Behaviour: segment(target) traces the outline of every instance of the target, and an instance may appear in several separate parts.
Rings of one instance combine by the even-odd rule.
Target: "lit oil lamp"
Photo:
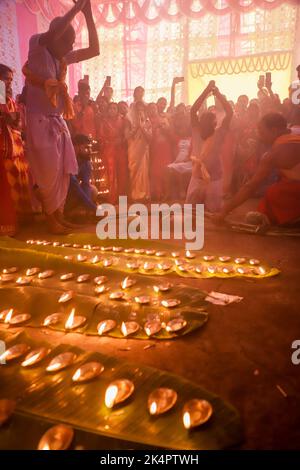
[[[266,275],[267,272],[265,268],[261,266],[257,267],[253,269],[254,274],[263,276]]]
[[[128,277],[127,277],[122,281],[121,286],[121,288],[125,290],[126,289],[130,288],[134,285],[136,284],[136,280],[132,279]]]
[[[12,416],[14,412],[16,406],[16,402],[13,400],[5,399],[1,399],[0,402],[0,427],[7,423]]]
[[[93,264],[96,264],[100,262],[102,258],[100,256],[96,255],[92,258],[91,258],[90,262]]]
[[[75,276],[75,274],[73,273],[67,273],[60,276],[60,281],[64,282],[67,281],[72,280]]]
[[[196,254],[188,250],[187,250],[185,254],[185,257],[188,259],[194,259],[196,256]]]
[[[73,244],[72,247],[76,249],[78,249],[82,247],[82,245],[80,244]]]
[[[42,437],[38,445],[38,450],[66,450],[70,447],[74,437],[74,433],[73,429],[69,426],[64,425],[60,424],[50,428]]]
[[[103,259],[103,265],[104,267],[108,267],[112,265],[113,263],[113,259],[111,258],[105,258],[107,259]]]
[[[37,349],[29,352],[21,364],[22,367],[29,367],[34,366],[39,363],[49,354],[51,350],[45,347],[41,347]]]
[[[85,255],[79,254],[76,256],[76,260],[79,262],[83,262],[87,261],[87,256]]]
[[[76,370],[72,378],[72,381],[77,383],[81,383],[89,381],[97,377],[104,371],[104,367],[101,363],[97,362],[93,362],[85,363]]]
[[[2,274],[0,277],[1,284],[2,283],[7,283],[15,281],[15,276],[12,274]]]
[[[107,408],[112,408],[116,405],[122,403],[126,400],[133,394],[134,390],[134,383],[127,379],[120,379],[111,383],[106,390],[105,397],[105,404]]]
[[[53,247],[57,247],[61,245],[61,243],[57,241],[54,241],[52,244]]]
[[[113,248],[113,252],[114,252],[118,253],[123,251],[124,250],[123,247],[118,246],[114,246]]]
[[[91,250],[92,249],[92,245],[88,244],[84,244],[86,245],[83,245],[83,248],[87,250]]]
[[[177,399],[177,393],[173,389],[165,388],[158,388],[149,395],[148,400],[148,409],[150,414],[154,416],[160,415],[168,411],[173,408],[176,403]]]
[[[137,254],[144,254],[145,253],[145,249],[134,249],[134,253]]]
[[[164,251],[157,251],[155,254],[156,257],[162,257],[166,256],[166,252]]]
[[[99,276],[94,278],[94,283],[97,285],[101,285],[107,282],[108,280],[109,279],[105,276]]]
[[[248,274],[250,273],[250,269],[245,267],[239,266],[236,270],[238,274],[243,275]]]
[[[176,251],[175,251],[171,253],[171,256],[174,258],[178,258],[180,256],[180,252]]]
[[[133,321],[128,321],[126,322],[122,322],[121,327],[121,331],[124,337],[126,337],[134,334],[140,329],[140,325],[137,322]]]
[[[96,285],[94,292],[98,295],[106,293],[108,290],[109,292],[109,288],[104,285],[98,285],[97,287]]]
[[[160,320],[150,320],[146,322],[144,326],[144,330],[149,337],[150,337],[156,334],[161,331],[162,327],[162,322],[161,324]]]
[[[60,313],[54,313],[50,315],[49,315],[44,319],[43,326],[49,327],[50,326],[55,325],[60,322],[62,321],[62,314]]]
[[[136,296],[134,300],[135,300],[135,302],[142,305],[147,304],[149,304],[151,300],[150,296],[143,295],[141,296]]]
[[[144,271],[150,271],[154,269],[155,268],[155,264],[152,262],[148,262],[148,261],[144,263],[143,266]]]
[[[3,274],[13,274],[17,272],[18,272],[19,268],[15,267],[11,267],[9,268],[4,268],[2,271]]]
[[[43,246],[47,246],[51,245],[51,242],[49,241],[43,241],[42,245],[43,243]]]
[[[110,299],[113,300],[125,300],[125,293],[121,291],[115,291],[117,292],[112,292],[109,296]]]
[[[244,257],[240,258],[237,258],[233,261],[237,264],[244,264],[246,262],[246,258],[242,258]]]
[[[203,267],[202,265],[199,265],[195,266],[195,272],[199,274],[201,274],[203,271]]]
[[[158,269],[163,271],[167,271],[171,269],[172,268],[172,264],[168,262],[161,262],[163,263],[158,263],[157,266]]]
[[[74,296],[74,292],[72,291],[68,291],[64,293],[59,297],[58,302],[59,303],[65,303],[70,301]]]
[[[70,243],[64,243],[60,246],[65,247],[67,248],[72,246],[72,244]]]
[[[151,256],[155,255],[155,250],[151,249],[147,249],[145,252],[146,255]]]
[[[34,268],[28,268],[26,271],[26,276],[30,277],[33,276],[34,276],[40,272],[40,268],[36,267],[32,267]]]
[[[76,280],[77,283],[84,283],[89,281],[90,279],[90,274],[82,274],[84,275],[79,275]]]
[[[223,274],[230,274],[234,272],[234,268],[231,266],[225,266],[227,267],[223,267],[221,270]]]
[[[100,246],[96,245],[95,245],[93,246],[92,247],[92,251],[99,251],[100,250]]]
[[[165,299],[161,301],[161,305],[166,308],[174,308],[180,305],[181,301],[178,299]]]
[[[189,271],[191,266],[189,264],[186,263],[178,265],[178,270],[182,272],[187,272]]]
[[[201,425],[207,422],[210,418],[213,411],[212,406],[207,400],[192,399],[185,404],[183,410],[183,424],[186,429],[190,429]]]
[[[115,320],[111,319],[107,319],[100,322],[99,323],[97,326],[97,331],[100,336],[105,334],[109,332],[115,328],[117,324]]]
[[[66,255],[65,254],[64,259],[68,261],[73,261],[74,257],[73,255]]]
[[[0,364],[5,364],[5,362],[8,362],[17,359],[22,356],[26,354],[29,350],[31,348],[27,345],[23,343],[19,343],[4,351],[0,356]]]
[[[162,292],[166,292],[172,289],[174,285],[168,282],[167,282],[157,285],[153,286],[153,290],[157,293]]]
[[[20,286],[26,286],[31,284],[31,279],[28,277],[18,277],[16,281],[16,284]]]
[[[26,244],[32,245],[36,242],[35,241],[30,239],[26,241]]]
[[[185,264],[185,260],[181,259],[175,259],[175,265],[178,266],[182,266],[180,265]]]
[[[232,259],[231,258],[230,256],[220,256],[219,259],[219,261],[224,262],[228,262]]]
[[[215,258],[215,256],[211,255],[204,255],[203,258],[204,261],[209,262],[214,260]]]
[[[260,260],[256,259],[250,259],[249,261],[250,265],[255,266],[259,265],[260,264]]]
[[[112,251],[112,247],[110,246],[106,246],[108,247],[101,247],[101,251],[105,252],[110,251]]]
[[[127,248],[123,251],[127,254],[134,253],[134,248]]]
[[[38,278],[44,280],[42,279],[46,279],[52,277],[54,275],[54,271],[52,270],[47,270],[42,272],[41,271],[38,275]]]
[[[185,319],[180,317],[176,318],[175,318],[169,321],[166,326],[166,331],[170,333],[177,333],[177,332],[182,330],[183,329],[187,326],[187,323]]]
[[[208,266],[207,269],[208,273],[211,274],[215,274],[217,270],[217,267],[215,266]]]
[[[75,309],[73,308],[68,318],[65,323],[65,329],[68,330],[73,330],[79,328],[85,324],[87,319],[86,318],[86,317],[79,315],[75,315]]]
[[[10,310],[14,310],[12,309],[6,309],[0,312],[0,321],[5,321],[6,316],[12,311]]]
[[[62,370],[66,368],[74,363],[77,357],[75,353],[71,352],[65,352],[60,354],[53,358],[49,364],[46,369],[49,372],[57,372]]]
[[[130,261],[126,263],[126,267],[131,270],[135,270],[139,268],[139,263],[135,261]]]
[[[30,314],[24,313],[14,313],[13,309],[11,309],[6,316],[4,322],[12,326],[17,326],[22,324],[30,320],[31,316]]]

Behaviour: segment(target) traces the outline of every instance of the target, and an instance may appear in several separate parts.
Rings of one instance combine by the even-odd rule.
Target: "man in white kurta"
[[[62,216],[64,206],[69,186],[70,176],[77,174],[77,161],[68,128],[63,117],[66,113],[66,100],[70,108],[70,100],[64,80],[64,73],[62,68],[69,64],[89,59],[99,54],[99,44],[91,8],[90,0],[78,0],[72,9],[63,17],[54,19],[50,25],[49,31],[43,34],[35,35],[30,39],[28,61],[24,69],[27,91],[26,99],[27,123],[26,135],[27,139],[27,155],[34,183],[38,191],[49,225],[50,231],[54,233],[64,233],[69,225]],[[70,23],[75,16],[80,10],[84,14],[88,28],[90,44],[88,48],[77,51],[72,51],[76,33]],[[51,96],[51,85],[53,92]]]

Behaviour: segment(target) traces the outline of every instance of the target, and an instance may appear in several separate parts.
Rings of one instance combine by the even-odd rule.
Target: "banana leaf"
[[[48,420],[66,423],[77,429],[109,437],[161,448],[190,450],[221,449],[234,446],[240,443],[243,437],[240,419],[236,410],[220,398],[197,385],[175,375],[149,367],[130,363],[98,353],[88,353],[80,349],[66,345],[61,345],[51,350],[48,357],[34,367],[26,368],[20,366],[20,360],[12,361],[0,366],[0,398],[16,399],[18,412],[26,416],[38,417]],[[206,424],[189,431],[184,428],[182,421],[182,410],[184,403],[193,398],[207,399],[213,407],[213,415]],[[147,407],[147,397],[156,387],[167,387],[176,390],[178,397],[176,405],[167,413],[158,417],[150,416]],[[134,382],[135,393],[121,406],[111,409],[107,409],[104,402],[105,391],[110,382],[124,377]],[[104,366],[104,372],[93,381],[83,384],[73,384],[72,377],[79,365],[89,361],[100,361]],[[66,369],[55,373],[46,373],[45,367],[55,355],[67,351],[72,351],[77,354],[76,362]],[[6,342],[7,347],[22,342],[27,344],[33,349],[40,346],[49,346],[45,343],[37,343],[23,333],[9,340],[8,333],[0,333],[0,338]],[[35,445],[36,447],[41,436],[37,436]]]
[[[236,277],[241,277],[258,279],[262,279],[274,276],[279,274],[279,270],[273,267],[269,267],[266,263],[260,262],[261,271],[257,271],[257,269],[250,264],[250,258],[247,256],[245,261],[241,266],[233,261],[242,255],[231,254],[231,261],[224,263],[219,260],[219,255],[215,254],[215,259],[209,262],[203,260],[204,253],[200,252],[195,252],[196,257],[193,259],[185,259],[185,252],[180,252],[180,257],[181,263],[186,265],[186,270],[182,271],[175,261],[171,254],[173,250],[177,251],[176,246],[162,244],[160,243],[148,243],[144,240],[135,241],[129,240],[115,241],[110,240],[100,243],[96,236],[85,234],[78,234],[65,237],[61,237],[55,240],[61,244],[73,244],[75,243],[92,247],[94,246],[99,248],[104,247],[114,246],[142,248],[160,249],[166,253],[164,257],[150,256],[145,254],[125,253],[115,253],[111,250],[106,252],[96,251],[90,248],[74,248],[66,246],[60,246],[44,245],[43,241],[33,240],[34,244],[30,244],[9,239],[4,237],[0,243],[0,251],[11,250],[20,250],[20,252],[40,252],[56,255],[63,258],[65,256],[75,256],[80,253],[89,256],[85,266],[90,265],[92,257],[99,253],[104,258],[113,258],[113,265],[105,268],[100,260],[99,264],[107,273],[117,269],[130,273],[126,263],[130,260],[141,262],[141,266],[135,271],[140,274],[145,275],[165,276],[169,275],[193,278],[209,278],[216,277],[224,279]],[[143,269],[143,262],[149,262],[154,263],[156,267],[150,273]],[[157,267],[158,263],[165,261],[171,264],[171,268],[167,270],[162,270]],[[215,271],[210,273],[207,269],[209,266],[214,267]],[[222,269],[229,266],[229,272],[225,273]],[[80,263],[73,259],[72,263],[76,266]],[[240,268],[245,268],[243,273]],[[201,273],[197,268],[201,267]]]

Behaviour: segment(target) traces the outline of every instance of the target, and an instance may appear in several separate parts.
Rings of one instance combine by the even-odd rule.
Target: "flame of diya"
[[[148,410],[151,415],[155,416],[160,415],[168,411],[173,408],[176,403],[177,399],[177,393],[173,389],[165,388],[158,388],[149,395],[148,400]]]
[[[164,307],[169,308],[174,308],[180,305],[181,301],[178,299],[165,299],[161,301],[161,305]]]
[[[67,450],[71,445],[74,437],[74,433],[73,429],[69,426],[64,425],[60,424],[50,428],[42,437],[39,442],[38,446],[38,450]]]
[[[31,280],[30,277],[18,277],[16,281],[16,284],[22,286],[30,285],[31,284]]]
[[[49,372],[57,372],[62,370],[66,368],[74,363],[77,357],[75,353],[71,352],[64,352],[54,357],[48,365],[46,369]]]
[[[44,347],[40,347],[40,348],[31,351],[27,354],[25,358],[21,364],[22,367],[30,367],[35,365],[39,363],[49,354],[51,350],[48,348]]]
[[[93,362],[89,362],[82,365],[76,370],[72,378],[72,381],[75,382],[80,383],[89,381],[97,377],[104,371],[104,366],[100,363],[95,361]]]
[[[120,379],[111,383],[106,390],[105,397],[105,404],[107,408],[112,408],[116,405],[122,403],[126,400],[133,394],[134,390],[134,383],[127,379]]]
[[[0,364],[5,364],[5,362],[8,362],[17,359],[22,356],[26,354],[29,350],[31,348],[27,345],[23,343],[19,343],[13,346],[12,346],[3,352],[0,356]]]
[[[67,273],[60,276],[60,278],[61,281],[67,281],[72,279],[76,276],[75,275],[74,273]]]
[[[52,277],[54,275],[54,271],[52,270],[48,270],[41,272],[38,274],[38,278],[41,279],[46,279]]]
[[[134,285],[136,284],[136,280],[132,279],[128,277],[127,277],[122,281],[121,286],[122,289],[126,289],[130,288]]]
[[[65,303],[71,300],[74,296],[74,292],[72,291],[68,291],[64,293],[63,293],[60,297],[58,301],[60,303]]]
[[[175,318],[169,321],[166,326],[166,331],[170,333],[176,333],[180,331],[186,327],[187,325],[187,323],[185,319],[180,317],[176,318]]]
[[[208,421],[213,413],[213,409],[211,404],[207,400],[192,399],[185,404],[183,408],[183,422],[185,429],[189,429],[200,426]]]
[[[137,322],[133,321],[128,321],[126,322],[122,322],[121,329],[121,331],[124,337],[126,337],[134,334],[140,329],[140,325]]]
[[[99,323],[97,326],[97,330],[99,335],[103,335],[107,333],[115,328],[117,324],[115,320],[111,319],[107,319],[100,322]]]
[[[75,315],[75,309],[73,308],[68,318],[65,323],[65,329],[68,330],[73,330],[79,328],[85,324],[86,322],[86,317],[78,315]]]
[[[60,322],[61,322],[62,318],[62,314],[60,313],[54,313],[50,315],[49,315],[44,319],[43,326],[47,326],[46,327],[54,325]]]
[[[30,277],[33,276],[34,276],[40,272],[40,268],[36,267],[32,267],[34,268],[28,268],[26,271],[26,276]]]
[[[144,328],[144,329],[146,333],[149,337],[154,335],[160,332],[162,328],[162,324],[160,320],[149,320],[145,323]]]

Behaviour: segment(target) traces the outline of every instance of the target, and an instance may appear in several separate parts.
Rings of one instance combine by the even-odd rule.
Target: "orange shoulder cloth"
[[[276,139],[273,145],[273,149],[274,148],[280,145],[287,144],[300,144],[300,135],[289,133],[290,134],[285,134],[281,136]]]
[[[27,82],[34,86],[44,89],[45,92],[51,104],[54,108],[57,107],[58,101],[58,96],[62,95],[64,103],[64,114],[63,112],[64,119],[69,120],[73,119],[75,115],[74,110],[73,103],[68,93],[68,88],[66,82],[67,66],[66,62],[63,58],[60,62],[60,72],[58,80],[53,78],[48,79],[44,79],[33,72],[32,72],[28,66],[28,62],[24,65],[22,71],[25,77]]]

